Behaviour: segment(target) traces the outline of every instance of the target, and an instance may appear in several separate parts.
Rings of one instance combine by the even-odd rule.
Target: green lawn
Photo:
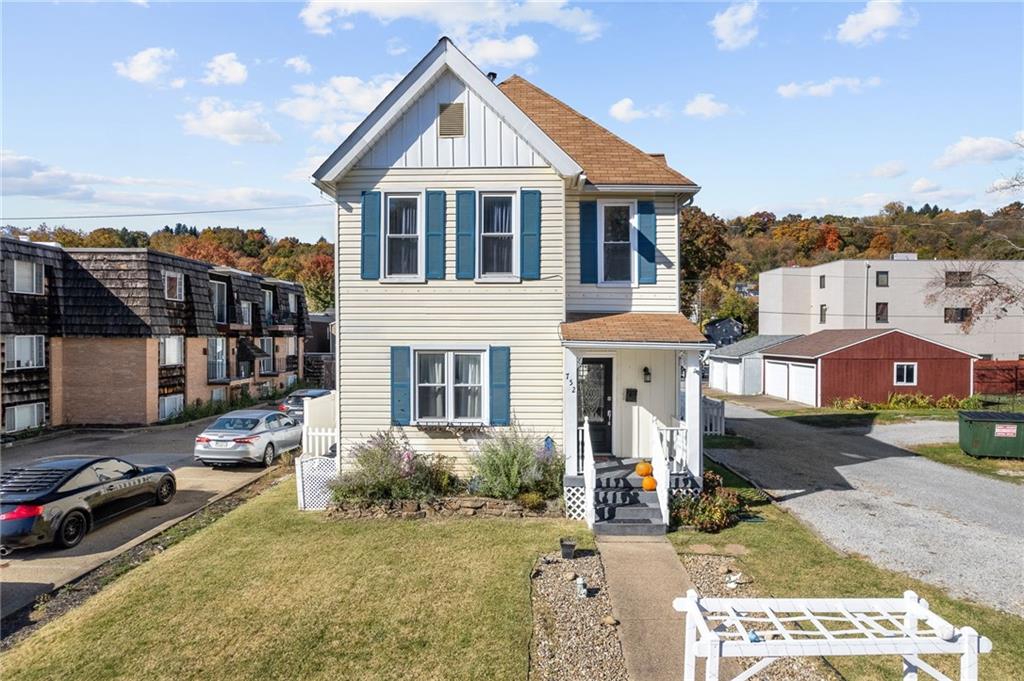
[[[805,409],[791,409],[767,410],[767,413],[808,425],[826,428],[855,427],[867,427],[873,424],[891,424],[922,420],[939,420],[948,421],[958,419],[956,410],[935,408],[888,410],[851,410],[831,408],[807,408]]]
[[[297,512],[293,484],[283,483],[125,575],[77,609],[47,625],[0,658],[0,675],[5,681],[68,679],[79,681],[121,679],[526,679],[532,626],[529,574],[539,554],[557,551],[558,537],[573,534],[592,547],[592,539],[580,522],[544,520],[330,521],[315,513]]]
[[[877,596],[900,597],[905,590],[912,590],[928,600],[931,608],[956,625],[970,625],[993,641],[993,652],[982,656],[979,678],[996,680],[1019,678],[1020,669],[1024,669],[1024,619],[1001,613],[990,608],[952,599],[941,590],[906,576],[881,569],[858,557],[844,557],[833,550],[792,516],[775,506],[762,502],[753,507],[764,519],[764,523],[744,523],[714,535],[679,530],[668,535],[679,553],[686,553],[688,545],[697,543],[708,544],[720,549],[726,544],[742,544],[750,553],[738,558],[740,571],[754,578],[753,587],[763,596],[786,597],[838,597]],[[895,680],[902,678],[899,658],[850,658],[838,657],[829,659],[845,678],[858,681]],[[724,474],[727,485],[737,488],[748,498],[757,497],[746,482],[728,472],[709,463],[710,468]],[[939,658],[932,656],[931,660],[951,678],[957,678],[958,662],[951,657]]]
[[[1016,484],[1024,484],[1024,459],[978,458],[965,454],[957,443],[941,443],[916,446],[912,448],[914,452],[931,460],[948,465],[954,466]]]

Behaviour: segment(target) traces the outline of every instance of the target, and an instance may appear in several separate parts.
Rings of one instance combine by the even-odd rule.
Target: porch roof
[[[670,346],[710,345],[695,324],[680,313],[652,313],[628,312],[624,313],[569,313],[567,320],[560,325],[560,334],[563,344],[634,344],[638,345],[655,344]]]

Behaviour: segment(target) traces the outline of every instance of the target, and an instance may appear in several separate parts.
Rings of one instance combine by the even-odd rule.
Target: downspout
[[[868,299],[869,289],[870,271],[871,267],[870,263],[866,263],[865,276],[865,285],[864,292],[865,290],[864,313],[864,328],[868,329],[868,308],[869,304]]]

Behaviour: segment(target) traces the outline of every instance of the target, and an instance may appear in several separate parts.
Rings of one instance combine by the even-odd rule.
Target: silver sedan
[[[301,424],[289,416],[280,412],[267,410],[239,410],[222,415],[195,439],[194,458],[205,465],[217,465],[257,463],[269,468],[276,456],[301,446]]]

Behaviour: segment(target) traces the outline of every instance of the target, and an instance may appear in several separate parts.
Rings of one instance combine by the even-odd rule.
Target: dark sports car
[[[7,555],[12,549],[53,542],[58,547],[69,548],[79,544],[86,533],[98,525],[144,505],[169,503],[176,492],[176,477],[167,466],[139,467],[120,459],[108,457],[53,457],[38,460],[29,466],[12,468],[0,475],[0,554]]]

